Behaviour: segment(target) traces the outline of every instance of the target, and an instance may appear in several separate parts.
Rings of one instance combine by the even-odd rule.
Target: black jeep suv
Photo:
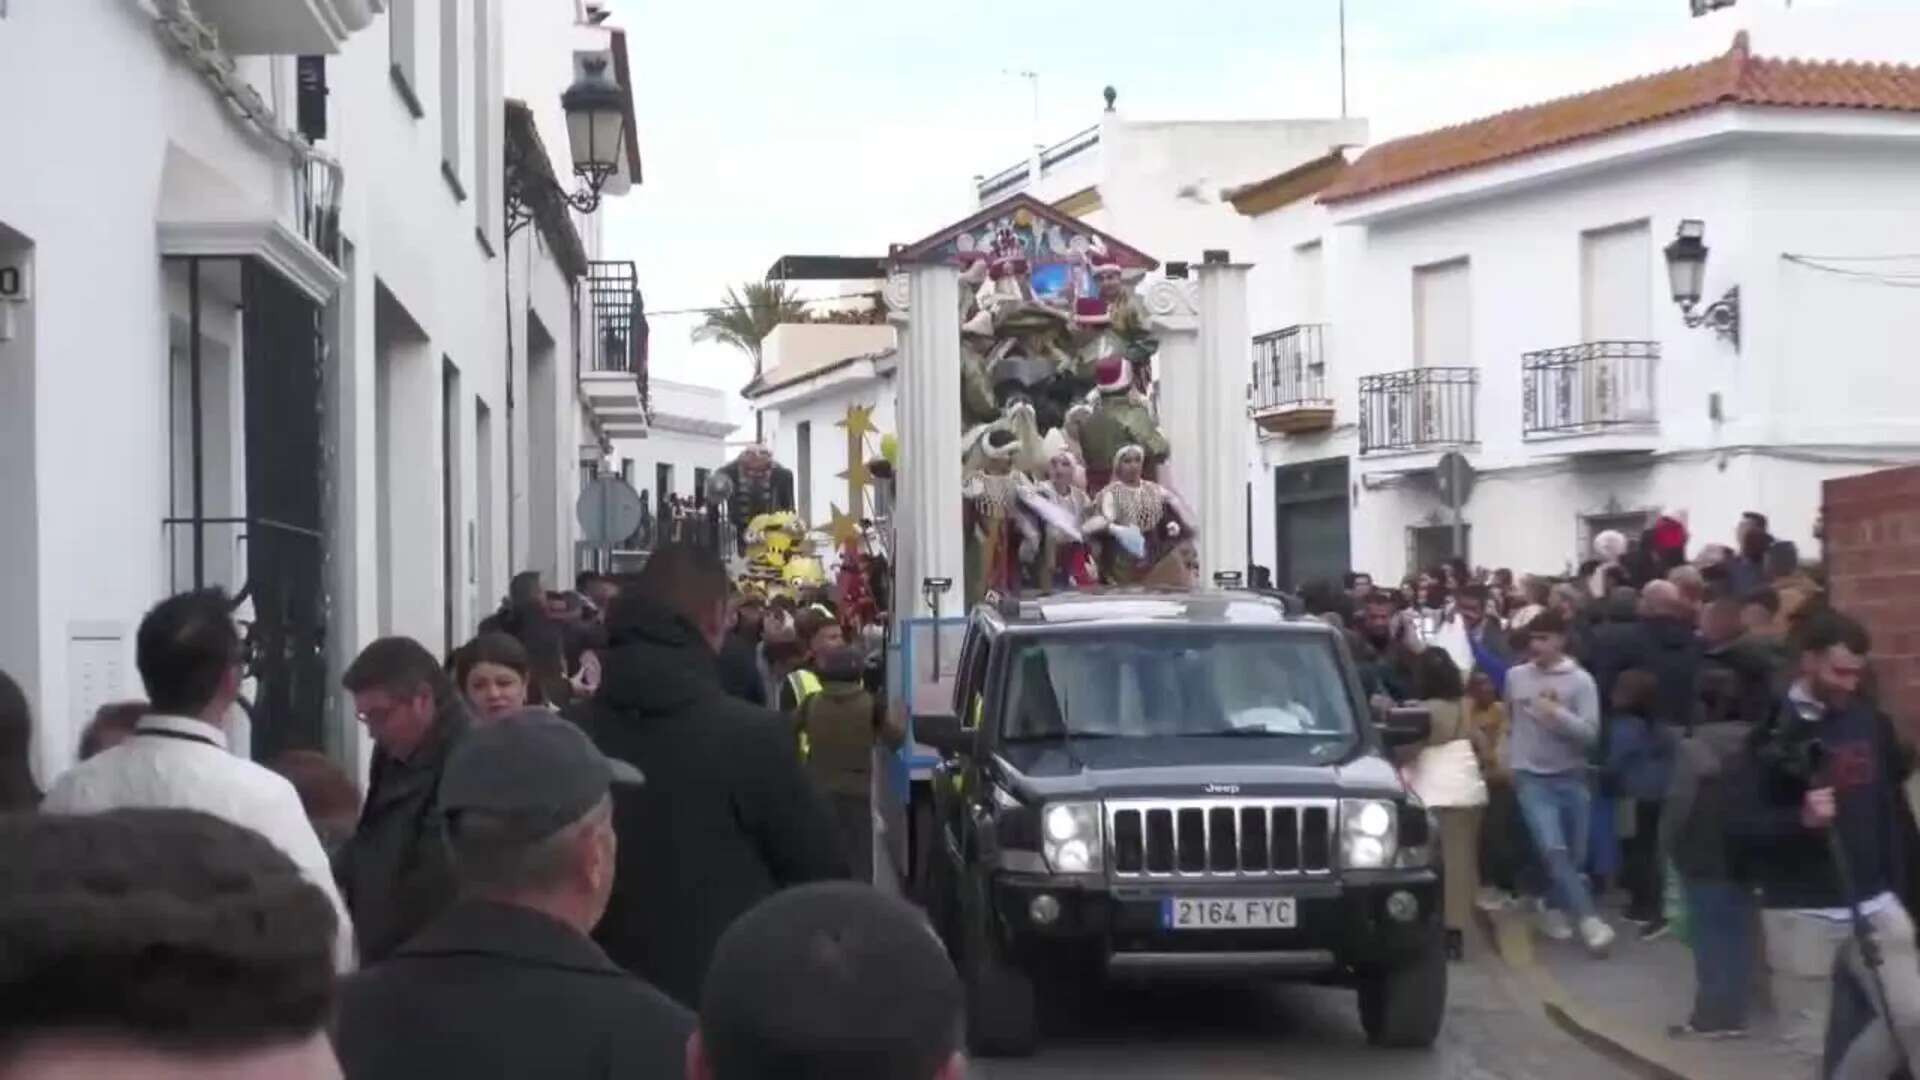
[[[928,908],[967,982],[971,1047],[984,1055],[1030,1054],[1038,1041],[1037,999],[1073,1000],[1076,979],[1298,979],[1355,987],[1363,1029],[1377,1046],[1431,1045],[1442,1025],[1447,976],[1439,881],[1427,814],[1404,789],[1382,747],[1425,738],[1425,715],[1408,709],[1372,716],[1340,634],[1318,621],[1290,617],[1279,601],[1250,593],[1101,591],[982,606],[971,617],[958,671],[953,719],[921,725],[920,739],[943,753],[932,784],[936,830],[924,883]]]

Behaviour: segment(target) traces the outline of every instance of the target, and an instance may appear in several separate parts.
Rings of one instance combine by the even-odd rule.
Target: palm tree
[[[708,312],[704,322],[691,332],[694,342],[713,341],[733,346],[751,356],[756,379],[762,374],[762,343],[780,323],[803,321],[806,316],[805,301],[789,293],[785,281],[747,282],[737,289],[730,286],[720,307]]]

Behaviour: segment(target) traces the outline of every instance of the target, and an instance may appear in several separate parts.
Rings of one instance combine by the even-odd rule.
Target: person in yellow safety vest
[[[818,675],[811,669],[803,668],[794,671],[787,678],[783,694],[783,700],[788,692],[792,694],[794,705],[790,715],[794,721],[800,756],[803,762],[809,758],[811,750],[808,734],[800,721],[806,701],[822,691],[823,685]]]
[[[846,644],[841,626],[825,608],[811,607],[800,612],[795,618],[797,639],[805,651],[797,668],[789,674],[781,687],[779,705],[781,712],[798,726],[797,719],[800,704],[822,688],[817,669],[820,658]],[[798,734],[802,759],[806,758],[808,751],[804,734]]]

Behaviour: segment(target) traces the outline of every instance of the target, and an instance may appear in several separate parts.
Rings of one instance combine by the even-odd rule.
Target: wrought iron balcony
[[[1249,390],[1249,412],[1263,431],[1282,434],[1324,430],[1332,426],[1334,409],[1326,378],[1323,324],[1302,324],[1254,337],[1252,379]]]
[[[330,262],[338,267],[341,253],[339,221],[341,185],[341,169],[337,162],[317,155],[293,163],[293,188],[302,237]]]
[[[1365,454],[1418,452],[1477,443],[1475,419],[1477,404],[1478,369],[1470,367],[1428,367],[1360,377],[1359,406],[1360,453]]]
[[[576,336],[579,374],[582,386],[601,424],[611,436],[644,434],[651,412],[647,381],[648,329],[643,299],[637,285],[637,268],[632,261],[591,261],[586,281],[585,324]]]
[[[1614,340],[1592,342],[1522,354],[1524,439],[1575,436],[1634,429],[1649,431],[1658,426],[1655,408],[1655,379],[1660,350],[1659,342]]]

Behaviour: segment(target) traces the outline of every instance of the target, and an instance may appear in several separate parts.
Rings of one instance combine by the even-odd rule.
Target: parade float
[[[890,671],[914,710],[943,707],[966,613],[977,603],[1101,585],[1186,587],[1214,574],[1245,572],[1249,439],[1244,417],[1249,342],[1245,312],[1245,269],[1220,252],[1199,253],[1198,263],[1166,263],[1023,193],[890,253],[886,299],[898,333],[897,441],[879,542],[893,568]]]
[[[1198,522],[1179,494],[1161,479],[1173,451],[1156,414],[1158,337],[1140,284],[1159,264],[1146,254],[1029,199],[1015,198],[893,255],[896,267],[934,264],[953,270],[961,434],[958,458],[963,604],[1097,584],[1183,583]],[[937,384],[912,379],[913,393],[934,395],[937,408],[954,399]],[[903,438],[915,449],[932,444],[903,424]],[[921,493],[902,491],[909,504]]]

